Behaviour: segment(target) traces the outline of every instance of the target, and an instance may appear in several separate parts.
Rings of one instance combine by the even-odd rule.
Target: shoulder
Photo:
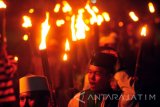
[[[82,90],[84,91],[79,92],[69,101],[68,106],[69,107],[79,107],[79,102],[85,103],[84,102],[83,100],[82,100],[85,94],[86,95],[88,93],[90,93],[90,90],[88,89],[86,90]]]
[[[68,107],[79,107],[79,103],[81,92],[77,93],[70,101],[69,100]]]

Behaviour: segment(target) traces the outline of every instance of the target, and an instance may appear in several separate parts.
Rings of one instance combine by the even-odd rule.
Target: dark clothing
[[[79,102],[79,107],[101,107],[102,99],[103,101],[103,96],[106,95],[106,96],[107,97],[107,95],[110,96],[112,96],[114,94],[118,96],[120,96],[120,92],[116,92],[116,93],[111,90],[107,93],[103,93],[102,95],[98,94],[100,95],[94,94],[94,92],[90,90],[84,90],[86,91],[82,91],[81,94],[80,99],[84,101],[86,103]],[[105,99],[105,103],[104,107],[117,107],[118,103],[118,100],[113,98],[114,99],[108,98],[107,98]],[[98,96],[96,97],[97,99],[97,100],[92,98],[94,97],[92,96]],[[83,94],[84,93],[86,94]],[[93,97],[90,97],[91,96]]]

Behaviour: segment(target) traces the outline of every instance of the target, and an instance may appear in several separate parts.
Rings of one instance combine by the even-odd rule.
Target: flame
[[[70,47],[68,39],[66,39],[65,47],[65,51],[69,51],[70,49]]]
[[[147,26],[145,25],[144,25],[141,30],[141,36],[144,36],[145,38],[147,30]]]
[[[40,50],[46,49],[46,37],[50,28],[50,25],[48,24],[49,16],[49,12],[46,12],[46,18],[44,22],[42,24],[42,29],[41,33],[42,39],[40,44],[39,47]]]
[[[62,9],[62,11],[65,13],[73,11],[72,10],[72,9],[68,2],[66,1],[62,1],[62,3],[64,6]]]
[[[72,41],[77,41],[76,35],[75,31],[76,33],[74,26],[75,20],[75,16],[74,14],[71,18],[71,27],[72,37]]]
[[[97,18],[97,25],[99,25],[99,27],[104,20],[102,16],[103,15],[98,15]]]
[[[29,8],[29,13],[34,13],[34,9],[32,7],[30,10]]]
[[[155,11],[155,10],[154,6],[152,2],[150,2],[149,1],[148,6],[150,13],[154,13]]]
[[[132,11],[128,13],[130,14],[129,15],[133,21],[137,22],[139,19],[133,11]]]
[[[83,39],[85,39],[85,31],[83,19],[82,20],[83,15],[83,11],[81,10],[79,10],[78,13],[76,21],[75,27],[77,31],[76,32],[76,36],[78,40]]]
[[[99,10],[96,6],[92,6],[92,10],[96,13],[100,12],[99,11]]]
[[[97,22],[97,18],[95,13],[91,8],[89,4],[86,4],[85,9],[89,12],[92,17],[90,19],[90,24],[92,25]]]
[[[78,40],[83,39],[85,39],[85,31],[88,31],[89,29],[89,27],[84,23],[83,18],[83,14],[84,10],[83,9],[79,9],[78,12],[78,13],[75,26],[76,30],[76,36]]]
[[[65,50],[66,52],[69,51],[70,49],[70,47],[68,39],[66,39],[65,46]],[[66,61],[68,60],[68,56],[67,53],[65,53],[63,56],[63,60]]]
[[[57,20],[56,23],[56,24],[58,27],[62,26],[65,22],[62,18],[61,20]]]
[[[91,3],[96,3],[96,0],[91,0]]]
[[[63,61],[67,61],[68,57],[66,53],[65,53],[63,57]]]
[[[55,6],[54,11],[56,13],[58,13],[60,9],[61,6],[58,2]]]
[[[17,63],[18,61],[18,57],[16,56],[14,56],[14,59]]]
[[[108,22],[110,21],[110,18],[109,13],[105,12],[103,12],[102,15],[105,21]]]
[[[80,9],[79,8],[78,13],[76,20],[75,21],[75,16],[74,14],[71,18],[71,27],[72,37],[72,41],[76,41],[81,39],[85,39],[85,31],[89,31],[90,30],[88,26],[87,26],[83,20],[83,17],[84,9]]]
[[[6,8],[7,7],[5,3],[4,4],[3,0],[0,0],[0,8]]]
[[[22,24],[22,28],[23,27],[27,28],[32,26],[31,20],[30,17],[26,16],[23,16],[24,23]]]
[[[28,35],[26,33],[23,37],[23,40],[26,41],[28,40]]]

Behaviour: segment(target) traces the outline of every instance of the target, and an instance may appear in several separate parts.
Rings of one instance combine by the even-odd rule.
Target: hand
[[[117,83],[122,91],[123,92],[126,94],[129,94],[134,95],[135,93],[134,87],[135,81],[136,80],[132,77],[129,77],[128,74],[124,71],[119,71],[121,72],[117,72],[114,76],[114,77],[117,82]]]

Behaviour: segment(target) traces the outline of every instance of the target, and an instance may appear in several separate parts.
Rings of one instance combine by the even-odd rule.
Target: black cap
[[[104,68],[107,72],[109,72],[114,73],[116,64],[117,62],[117,57],[114,53],[112,49],[112,51],[108,50],[107,50],[105,51],[97,52],[93,55],[91,59],[90,64],[93,65]]]

